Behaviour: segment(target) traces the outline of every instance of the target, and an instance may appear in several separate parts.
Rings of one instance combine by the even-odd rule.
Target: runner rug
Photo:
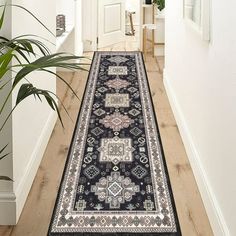
[[[181,235],[167,170],[163,153],[158,127],[155,116],[142,55],[140,52],[95,52],[81,108],[74,133],[68,157],[49,230],[49,235],[112,235],[122,235],[128,236],[139,235],[156,236],[160,235],[171,236]]]

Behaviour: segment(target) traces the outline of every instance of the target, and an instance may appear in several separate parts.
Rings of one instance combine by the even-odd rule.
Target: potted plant
[[[164,11],[163,10],[165,7],[165,0],[153,0],[153,4],[155,4],[156,5],[158,10],[160,11]]]
[[[16,101],[11,111],[0,126],[0,132],[2,131],[5,125],[12,114],[12,113],[21,102],[30,96],[34,96],[35,98],[40,100],[45,99],[48,105],[57,112],[60,121],[63,127],[63,123],[60,114],[57,101],[60,101],[56,94],[48,90],[35,87],[30,81],[30,75],[35,72],[38,71],[54,75],[65,83],[73,93],[77,96],[69,84],[60,76],[53,71],[52,68],[63,68],[73,70],[85,70],[81,65],[89,65],[85,63],[76,62],[83,57],[80,57],[65,53],[51,53],[44,42],[45,40],[35,35],[23,35],[13,38],[7,38],[0,35],[0,93],[8,86],[10,87],[5,98],[3,98],[3,104],[0,108],[0,117],[1,117],[8,101],[14,91],[16,91]],[[10,5],[0,5],[0,9],[3,9],[0,19],[0,31],[4,23],[4,17],[8,7],[16,7],[22,9],[29,14],[51,34],[52,34],[56,37],[54,33],[49,30],[35,15],[25,8],[19,5]],[[4,147],[0,147],[0,161],[10,153],[6,153],[7,143]],[[14,76],[8,81],[6,81],[5,76],[10,71],[14,71]],[[0,175],[0,180],[11,180],[9,177]],[[16,61],[13,64],[13,59]],[[20,84],[20,87],[16,86]]]

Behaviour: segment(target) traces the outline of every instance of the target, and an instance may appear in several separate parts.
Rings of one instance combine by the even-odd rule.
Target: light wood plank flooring
[[[182,232],[183,236],[212,236],[213,234],[199,193],[186,153],[174,118],[168,100],[163,84],[162,75],[164,61],[163,57],[156,58],[148,57],[146,62],[146,66],[156,113],[159,125],[165,154],[175,200]],[[62,109],[62,115],[65,126],[64,131],[58,121],[56,125],[38,171],[26,203],[17,226],[4,226],[0,227],[0,236],[46,236],[59,185],[71,138],[80,105],[80,102],[62,83],[58,82],[58,93],[70,114],[71,120]],[[87,72],[80,71],[73,73],[65,72],[61,74],[69,81],[73,88],[81,99],[84,89],[87,77]],[[106,48],[106,50],[126,50],[127,48],[122,45],[117,45],[110,48]],[[85,55],[92,57],[91,53]]]

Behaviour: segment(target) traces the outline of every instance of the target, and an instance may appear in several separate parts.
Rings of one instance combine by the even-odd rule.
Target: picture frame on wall
[[[186,22],[186,24],[193,28],[201,37],[203,41],[210,41],[210,0],[184,0],[183,13],[184,11],[184,18]]]

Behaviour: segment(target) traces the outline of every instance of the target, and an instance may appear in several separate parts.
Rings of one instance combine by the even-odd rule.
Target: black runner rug
[[[181,234],[165,161],[159,132],[154,111],[142,55],[140,52],[95,52],[80,112],[78,118],[63,176],[48,234],[52,236],[81,235],[112,235],[132,236],[136,235],[157,236],[177,236]]]

